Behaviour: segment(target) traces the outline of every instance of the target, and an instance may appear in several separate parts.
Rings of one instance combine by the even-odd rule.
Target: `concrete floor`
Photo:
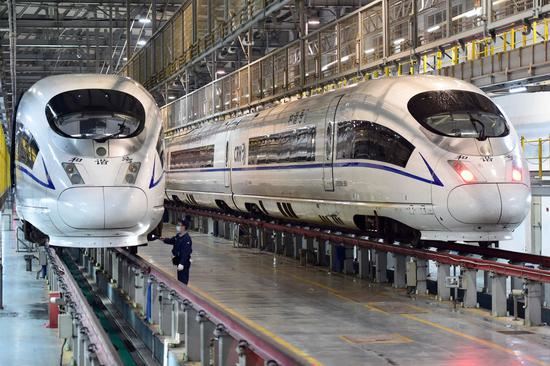
[[[340,275],[330,275],[326,271],[310,267],[302,267],[294,260],[278,257],[251,249],[235,249],[229,241],[197,233],[191,233],[193,240],[193,260],[189,285],[193,290],[285,348],[317,365],[550,365],[550,327],[525,328],[508,318],[493,319],[486,311],[477,309],[453,311],[450,303],[436,302],[430,297],[409,298],[404,291]],[[171,246],[155,241],[147,247],[139,247],[140,256],[175,275],[175,269],[171,264]],[[174,232],[173,227],[165,226],[165,236]],[[530,333],[519,335],[513,331],[526,331]]]
[[[46,328],[48,323],[47,296],[47,289],[45,280],[36,280],[36,272],[25,272],[24,253],[16,253],[15,231],[2,231],[2,260],[4,271],[3,281],[4,309],[0,311],[0,365],[58,365],[61,351],[62,341],[57,336],[57,329]],[[38,270],[38,265],[36,260],[32,268]]]

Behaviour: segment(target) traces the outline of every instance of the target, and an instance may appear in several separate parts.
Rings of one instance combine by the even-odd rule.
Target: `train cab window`
[[[32,168],[36,160],[39,151],[39,147],[30,132],[26,131],[21,123],[17,123],[15,140],[16,140],[15,160],[31,168]]]
[[[46,115],[49,123],[53,130],[65,137],[84,139],[104,140],[108,139],[134,137],[143,130],[145,120],[145,112],[141,103],[134,97],[126,93],[114,90],[94,89],[81,89],[62,93],[52,98],[46,106]]]
[[[164,169],[164,130],[162,127],[161,129],[158,140],[157,139],[156,150],[159,155],[160,161],[161,161],[161,165]]]
[[[359,120],[338,122],[337,133],[337,159],[362,159],[379,161],[405,167],[414,149],[413,145],[399,134],[384,126],[372,122]]]
[[[315,135],[316,131],[315,127],[305,127],[298,129],[274,134],[255,137],[249,139],[248,165],[261,165],[281,163],[315,161]]]
[[[491,137],[500,137],[508,135],[509,131],[505,118],[494,103],[488,98],[478,93],[460,90],[443,90],[441,91],[432,91],[420,93],[409,100],[408,105],[409,111],[416,120],[431,132],[448,137],[461,138],[475,138],[481,140]]]
[[[188,149],[173,151],[170,153],[169,166],[171,170],[177,169],[206,168],[213,167],[214,163],[214,144],[205,146]]]

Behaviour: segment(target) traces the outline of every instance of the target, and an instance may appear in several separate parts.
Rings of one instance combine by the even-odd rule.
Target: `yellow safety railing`
[[[538,171],[538,178],[542,178],[543,172],[543,162],[550,158],[550,138],[527,139],[522,136],[521,139],[521,143],[522,149],[526,155],[525,157],[529,162],[536,161],[538,166],[537,173]],[[526,150],[527,145],[536,146],[536,153],[531,155],[527,155],[530,152]],[[548,152],[546,156],[544,152],[545,144],[548,144],[547,147]]]

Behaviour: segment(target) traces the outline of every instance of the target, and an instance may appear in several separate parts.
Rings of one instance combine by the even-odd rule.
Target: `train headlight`
[[[75,164],[73,163],[62,163],[62,165],[68,177],[72,184],[84,184],[84,181],[79,172]]]
[[[460,176],[465,183],[473,183],[476,179],[475,175],[474,174],[470,168],[464,163],[458,160],[450,160],[449,163],[453,168]]]
[[[129,164],[125,177],[125,182],[129,184],[134,184],[135,182],[140,169],[141,163],[137,162],[133,162]]]
[[[512,180],[515,182],[521,182],[522,180],[522,172],[520,168],[514,167],[512,171]]]

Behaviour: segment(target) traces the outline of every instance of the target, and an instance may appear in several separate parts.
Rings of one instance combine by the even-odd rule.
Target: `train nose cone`
[[[531,206],[531,192],[529,187],[523,184],[498,184],[501,197],[502,207],[502,214],[498,224],[517,224],[523,222],[529,211]]]
[[[528,187],[522,184],[471,184],[457,187],[450,192],[448,199],[448,209],[451,215],[458,221],[467,224],[511,224],[521,223],[525,217],[529,208],[530,196],[530,191]]]
[[[58,209],[61,219],[69,226],[76,229],[90,229],[94,230],[109,229],[130,228],[140,223],[147,211],[147,199],[143,191],[134,187],[77,187],[70,188],[61,193],[58,200]]]

